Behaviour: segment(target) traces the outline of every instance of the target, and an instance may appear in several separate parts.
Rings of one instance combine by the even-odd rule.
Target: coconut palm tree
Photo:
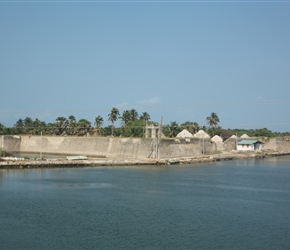
[[[207,124],[211,127],[212,133],[213,136],[214,134],[214,130],[220,121],[219,122],[219,118],[218,115],[214,112],[212,112],[211,115],[206,118],[206,120]]]
[[[136,121],[137,120],[139,115],[138,116],[138,112],[134,109],[131,109],[130,112],[130,120],[132,121]]]
[[[33,122],[32,118],[28,117],[26,117],[23,122],[24,124],[26,134],[27,133],[32,133],[33,129]]]
[[[100,131],[101,126],[103,125],[103,116],[102,118],[99,114],[96,118],[95,116],[95,123],[94,123],[96,127],[97,131],[98,134]]]
[[[1,122],[0,124],[0,134],[4,134],[5,132],[5,127]],[[1,152],[1,151],[0,150],[0,152]]]
[[[22,119],[18,119],[15,125],[13,126],[16,128],[15,132],[16,130],[18,134],[25,133],[24,130],[24,121]]]
[[[69,122],[68,121],[65,117],[57,117],[56,120],[57,124],[56,122],[56,135],[60,135],[64,133],[67,127]]]
[[[129,122],[131,121],[131,115],[129,110],[125,110],[120,118],[121,118],[121,122],[123,126],[126,126],[128,123]]]
[[[91,127],[91,122],[87,121],[89,120],[84,119],[80,119],[77,123],[78,133],[79,136],[83,136],[87,134],[90,131]]]
[[[108,114],[108,119],[112,124],[111,134],[113,137],[114,133],[114,122],[118,120],[116,119],[118,119],[120,115],[119,110],[115,107],[113,107],[110,114]]]
[[[199,124],[196,122],[195,123],[194,121],[193,126],[194,133],[198,132],[200,128]]]
[[[77,132],[76,129],[77,131],[76,126],[77,122],[75,116],[71,115],[68,118],[68,129],[67,131],[68,135],[76,135]]]
[[[42,130],[44,130],[46,126],[46,123],[42,121],[37,118],[33,121],[33,134],[40,135]]]
[[[178,123],[175,121],[172,122],[171,121],[169,125],[164,126],[163,133],[167,136],[173,138],[171,137],[176,137],[176,136],[180,131],[181,133],[181,127],[179,127]]]
[[[147,112],[143,112],[140,117],[140,120],[145,120],[147,122],[151,119],[149,114]]]

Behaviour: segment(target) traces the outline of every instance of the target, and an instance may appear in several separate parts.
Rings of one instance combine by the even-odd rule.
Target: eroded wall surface
[[[125,158],[136,159],[159,158],[190,157],[195,155],[199,155],[209,153],[215,151],[215,145],[208,140],[190,139],[161,140],[137,138],[121,138],[99,137],[72,137],[50,136],[21,136],[21,139],[18,145],[11,141],[11,145],[6,145],[6,148],[15,149],[11,151],[15,151],[18,152],[52,154],[77,155],[81,155],[111,158]]]
[[[186,139],[164,139],[158,140],[150,138],[146,139],[142,138],[122,138],[100,137],[72,137],[50,136],[23,136],[19,137],[7,136],[2,136],[0,142],[0,146],[8,152],[39,153],[48,154],[79,155],[93,156],[97,157],[133,159],[164,158],[193,157],[192,156],[212,153],[219,149],[216,144],[208,139],[198,139],[194,138]],[[290,152],[290,141],[282,138],[277,138],[264,141],[264,150],[274,150],[280,152]],[[236,141],[232,141],[224,142],[224,149],[228,152],[235,149],[235,145]]]

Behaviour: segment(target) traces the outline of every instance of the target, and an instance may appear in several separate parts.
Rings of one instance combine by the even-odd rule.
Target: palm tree
[[[78,133],[79,136],[83,136],[87,134],[90,131],[91,127],[91,122],[87,121],[89,120],[84,119],[80,119],[77,123]]]
[[[140,120],[145,120],[146,122],[146,123],[151,119],[149,114],[147,112],[143,112],[141,116],[140,115]]]
[[[57,117],[56,119],[57,123],[56,124],[57,128],[56,135],[60,135],[63,134],[63,131],[64,133],[68,125],[68,120],[64,117]]]
[[[130,112],[130,117],[131,121],[136,121],[137,120],[139,115],[138,116],[138,112],[134,109],[131,109]]]
[[[103,124],[103,119],[99,114],[96,118],[95,116],[95,123],[94,123],[96,127],[97,131],[98,134],[101,127]]]
[[[198,132],[200,128],[199,124],[196,122],[195,123],[194,121],[193,126],[194,133]]]
[[[25,133],[24,130],[24,121],[22,119],[18,119],[15,125],[13,126],[15,127],[18,134]]]
[[[68,117],[68,128],[69,126],[68,130],[68,134],[71,135],[71,136],[76,134],[76,126],[77,122],[75,116],[71,115]]]
[[[166,136],[171,137],[176,137],[176,136],[180,131],[181,133],[181,129],[176,121],[172,121],[174,122],[170,122],[170,124],[165,126],[163,131]]]
[[[33,135],[34,134],[40,135],[42,130],[45,129],[46,125],[45,122],[40,121],[37,117],[33,122],[33,129],[34,127],[33,131]]]
[[[121,121],[124,127],[125,126],[129,123],[128,122],[132,121],[131,120],[131,114],[129,110],[125,110],[120,118],[121,118]]]
[[[195,123],[190,121],[187,121],[183,123],[182,122],[181,127],[186,129],[188,131],[193,134],[195,133]]]
[[[214,130],[220,121],[219,122],[219,118],[218,115],[214,112],[212,112],[211,115],[206,118],[206,120],[207,124],[211,127],[212,133],[213,136],[214,134]]]
[[[33,127],[33,122],[32,118],[28,117],[26,117],[23,122],[24,122],[25,132],[28,133],[32,133]]]
[[[110,114],[108,114],[108,120],[111,121],[112,125],[111,134],[113,137],[114,133],[114,122],[118,120],[116,119],[118,119],[120,115],[119,110],[115,107],[113,107]]]
[[[0,124],[0,134],[4,134],[5,130],[5,126],[1,123]],[[1,152],[1,151],[0,150],[0,152]]]

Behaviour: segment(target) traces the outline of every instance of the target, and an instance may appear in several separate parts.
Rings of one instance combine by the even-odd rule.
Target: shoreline
[[[30,160],[32,159],[24,160],[0,160],[0,169],[25,169],[48,168],[63,168],[86,167],[102,167],[107,166],[111,167],[116,166],[151,165],[173,165],[201,163],[232,160],[247,159],[257,159],[290,155],[290,152],[278,153],[280,152],[264,153],[258,153],[249,152],[245,153],[224,153],[212,155],[200,155],[192,157],[169,158],[163,159],[145,159],[141,160],[131,159],[94,159],[78,160],[56,159]]]

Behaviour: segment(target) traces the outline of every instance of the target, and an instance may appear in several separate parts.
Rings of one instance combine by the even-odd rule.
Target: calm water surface
[[[0,170],[0,249],[290,249],[290,157],[280,157],[260,160],[244,160],[195,165],[189,165],[104,168],[21,170]]]

